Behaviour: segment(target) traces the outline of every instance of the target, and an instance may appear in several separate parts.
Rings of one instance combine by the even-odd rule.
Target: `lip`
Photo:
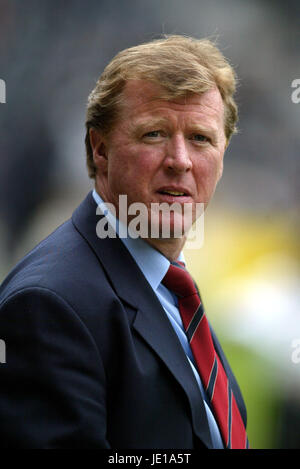
[[[191,195],[189,191],[186,187],[182,186],[172,185],[167,185],[169,186],[164,186],[160,187],[157,191],[159,194],[164,196],[164,195],[176,198],[189,197],[191,197]],[[165,191],[167,191],[183,193],[183,195],[175,196],[177,195],[168,194],[164,194]]]
[[[185,187],[181,186],[164,186],[159,188],[156,192],[156,196],[159,203],[164,202],[168,203],[169,204],[177,203],[181,205],[184,204],[188,203],[192,203],[193,201],[191,194]],[[162,192],[164,191],[168,191],[179,192],[184,193],[184,195],[175,195],[164,193]]]

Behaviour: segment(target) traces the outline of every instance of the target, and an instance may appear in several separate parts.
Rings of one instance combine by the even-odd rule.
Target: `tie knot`
[[[177,296],[181,297],[185,297],[196,294],[198,293],[193,280],[191,276],[184,267],[182,263],[171,263],[167,272],[162,282],[168,289],[174,292]]]

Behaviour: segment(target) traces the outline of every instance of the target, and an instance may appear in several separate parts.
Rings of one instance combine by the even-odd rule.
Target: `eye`
[[[156,138],[160,136],[161,134],[161,132],[157,130],[153,131],[151,131],[146,133],[146,134],[143,135],[143,137],[150,138]]]
[[[204,142],[204,143],[209,141],[209,138],[204,135],[200,134],[196,134],[192,136],[192,139],[197,142]]]

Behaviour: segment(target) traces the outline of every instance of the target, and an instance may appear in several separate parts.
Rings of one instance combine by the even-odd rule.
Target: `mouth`
[[[190,193],[184,188],[163,188],[158,190],[158,193],[164,195],[174,197],[190,197]]]

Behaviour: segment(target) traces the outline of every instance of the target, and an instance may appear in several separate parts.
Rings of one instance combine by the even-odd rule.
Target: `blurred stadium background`
[[[245,397],[248,410],[248,432],[252,448],[300,448],[300,364],[292,360],[293,340],[300,338],[299,283],[299,195],[300,105],[291,101],[291,82],[300,76],[300,4],[298,0],[256,0],[249,2],[238,0],[125,0],[55,0],[0,0],[0,78],[5,80],[7,89],[6,104],[0,104],[0,282],[4,278],[14,263],[59,224],[66,219],[92,186],[86,174],[84,151],[84,124],[86,99],[107,62],[121,49],[170,33],[217,38],[220,47],[235,68],[240,80],[237,95],[240,108],[239,135],[234,137],[226,154],[224,175],[205,217],[205,240],[202,249],[185,253],[189,266],[199,285],[209,317],[221,338]]]

